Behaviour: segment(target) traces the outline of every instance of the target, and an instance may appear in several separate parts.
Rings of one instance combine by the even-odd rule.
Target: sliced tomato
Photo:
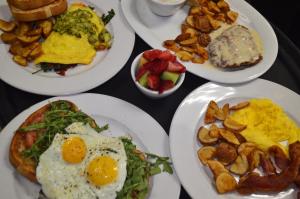
[[[37,138],[37,133],[34,131],[29,131],[31,132],[26,132],[25,139],[25,144],[27,148],[30,148],[35,142]]]

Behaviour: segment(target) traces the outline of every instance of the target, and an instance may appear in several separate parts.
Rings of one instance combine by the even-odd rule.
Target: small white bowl
[[[147,1],[150,8],[152,12],[160,16],[170,16],[174,14],[183,6],[186,1],[187,0],[174,0],[173,2],[170,0],[169,1],[165,0],[165,2],[162,0],[145,0]]]
[[[173,88],[167,90],[162,93],[157,92],[159,91],[154,91],[140,85],[138,81],[136,81],[136,77],[135,77],[137,70],[137,69],[139,62],[140,59],[143,54],[143,52],[136,57],[132,63],[131,68],[131,76],[136,86],[142,93],[151,98],[156,99],[162,98],[167,96],[175,92],[182,84],[185,78],[185,73],[181,73],[177,82]]]

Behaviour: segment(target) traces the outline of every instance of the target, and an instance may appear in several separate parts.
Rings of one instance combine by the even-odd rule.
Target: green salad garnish
[[[130,139],[126,138],[121,138],[124,145],[127,157],[127,176],[125,182],[121,191],[117,195],[117,199],[130,199],[134,198],[139,199],[145,199],[149,191],[149,177],[158,174],[162,172],[167,172],[171,174],[173,173],[170,162],[168,157],[160,157],[156,155],[147,153],[143,154],[137,150],[135,146]]]
[[[75,110],[68,102],[64,101],[58,101],[50,103],[50,109],[45,113],[43,120],[40,122],[34,123],[18,130],[25,133],[32,131],[38,131],[37,139],[31,147],[23,151],[23,155],[28,158],[31,158],[37,162],[38,162],[40,156],[51,144],[53,140],[56,133],[68,134],[68,132],[64,129],[75,122],[81,122],[85,124],[89,124],[92,127],[98,132],[104,131],[104,130],[108,129],[108,125],[101,127],[98,126],[91,117],[80,111]]]

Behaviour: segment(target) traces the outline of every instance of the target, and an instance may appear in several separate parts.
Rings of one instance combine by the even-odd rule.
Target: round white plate
[[[267,71],[273,64],[276,58],[278,50],[278,45],[276,36],[270,24],[266,21],[264,17],[245,1],[237,0],[227,0],[233,10],[237,11],[239,15],[237,22],[257,31],[261,38],[264,47],[263,60],[254,66],[240,70],[232,71],[226,71],[212,66],[207,62],[203,64],[183,63],[187,68],[188,71],[199,76],[212,81],[224,83],[239,83],[248,81],[258,77]],[[180,26],[188,14],[189,6],[185,6],[174,15],[170,17],[161,17],[152,13],[148,6],[146,0],[122,0],[121,5],[125,16],[130,24],[140,37],[144,39],[151,47],[161,49],[163,41],[176,38],[176,36],[180,34]]]
[[[201,86],[189,94],[182,102],[178,108],[173,118],[170,129],[170,146],[171,154],[176,172],[182,184],[192,198],[207,198],[205,199],[216,198],[296,198],[297,190],[290,189],[275,195],[257,195],[253,194],[249,196],[242,196],[237,193],[232,193],[221,195],[217,193],[212,182],[213,182],[213,178],[208,168],[204,167],[197,157],[197,150],[201,147],[196,138],[197,129],[204,124],[203,120],[209,101],[214,100],[220,105],[227,103],[234,104],[241,101],[252,98],[267,98],[271,99],[276,103],[283,107],[286,113],[300,125],[300,109],[296,108],[300,100],[300,96],[292,91],[282,86],[272,82],[260,79],[257,79],[247,84],[237,85],[233,87],[229,85],[224,85],[212,83],[208,83]]]
[[[102,84],[118,73],[126,63],[132,52],[135,40],[134,32],[128,24],[121,11],[119,0],[83,0],[83,2],[94,7],[101,17],[101,13],[106,13],[113,8],[116,14],[107,26],[108,30],[113,34],[113,43],[111,48],[103,52],[97,52],[91,64],[87,65],[80,65],[73,69],[69,69],[64,77],[60,76],[53,72],[40,72],[34,75],[31,73],[38,69],[33,64],[27,67],[21,67],[14,62],[10,53],[8,52],[9,46],[0,41],[0,51],[1,63],[0,78],[7,83],[22,90],[38,94],[49,95],[64,95],[77,93],[89,90]],[[10,11],[5,0],[0,0],[0,18],[3,19],[10,20],[11,16]],[[68,1],[69,4],[75,0]]]
[[[38,193],[40,186],[32,183],[17,173],[15,169],[10,165],[8,157],[10,141],[15,131],[28,116],[36,110],[51,101],[62,99],[68,100],[73,102],[84,112],[94,118],[99,125],[109,124],[109,130],[102,133],[113,136],[129,135],[133,138],[133,142],[140,148],[145,151],[164,156],[170,157],[168,137],[163,128],[149,115],[135,106],[119,99],[105,95],[95,94],[82,94],[66,97],[57,97],[46,100],[35,105],[22,112],[11,121],[2,131],[0,135],[0,184],[5,186],[5,188],[1,189],[1,198],[18,199],[34,199]],[[152,187],[149,193],[149,198],[179,198],[180,190],[180,185],[175,174],[171,175],[166,173],[162,173],[152,177]]]

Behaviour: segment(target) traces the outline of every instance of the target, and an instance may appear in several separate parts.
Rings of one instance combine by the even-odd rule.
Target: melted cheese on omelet
[[[300,139],[300,129],[294,121],[288,117],[281,107],[274,103],[269,99],[251,99],[249,106],[243,109],[237,111],[233,113],[230,117],[234,120],[240,123],[247,125],[247,128],[241,132],[247,141],[252,142],[257,144],[259,148],[266,151],[270,146],[276,145],[280,147],[287,153],[288,150],[286,142],[290,144]]]
[[[96,51],[93,46],[89,43],[87,35],[81,32],[81,39],[74,36],[66,34],[60,34],[54,31],[48,36],[48,37],[42,44],[42,48],[43,54],[35,60],[35,64],[43,62],[51,63],[70,64],[90,64],[96,54]],[[72,4],[68,10],[68,12],[73,11],[79,9],[85,10],[91,13],[93,17],[89,20],[96,25],[97,29],[97,35],[105,28],[103,23],[96,14],[96,13],[86,6],[81,4]]]

